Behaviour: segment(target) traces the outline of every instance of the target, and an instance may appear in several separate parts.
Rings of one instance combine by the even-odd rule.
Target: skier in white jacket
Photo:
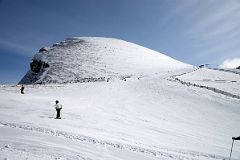
[[[56,119],[61,119],[60,114],[61,108],[62,110],[62,105],[60,104],[58,100],[54,101],[56,102],[55,107],[55,108],[57,112]]]

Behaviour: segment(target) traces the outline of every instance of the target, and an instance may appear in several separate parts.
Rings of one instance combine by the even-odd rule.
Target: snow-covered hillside
[[[91,37],[78,37],[76,38],[69,38],[62,42],[54,44],[52,47],[46,47],[41,49],[33,58],[33,63],[31,64],[31,68],[20,82],[24,84],[41,83],[61,83],[72,82],[95,81],[103,81],[109,78],[119,78],[143,76],[147,74],[162,71],[167,71],[175,69],[190,67],[190,65],[185,64],[160,53],[154,51],[140,46],[138,45],[121,40],[109,38]]]
[[[14,160],[25,159],[66,159],[103,160],[107,159],[112,160],[152,160],[156,159],[165,160],[222,160],[228,158],[232,141],[231,136],[239,136],[240,130],[239,126],[240,116],[240,103],[239,99],[233,98],[202,88],[182,84],[172,78],[177,75],[190,75],[184,79],[195,79],[200,81],[199,74],[194,74],[195,70],[190,68],[168,72],[158,73],[140,78],[129,78],[125,81],[117,79],[114,79],[109,82],[102,81],[85,83],[45,85],[28,85],[25,90],[26,94],[20,95],[18,86],[1,86],[0,93],[0,160],[5,158]],[[235,78],[235,73],[201,70],[207,74],[212,74],[223,77],[227,80],[233,78],[239,83],[239,78]],[[54,119],[55,111],[53,107],[56,99],[60,100],[63,105],[62,115],[63,119],[59,120]],[[237,140],[234,145],[232,157],[236,160],[240,159],[240,144]],[[223,82],[219,84],[216,80],[215,87],[221,87]]]
[[[233,136],[239,136],[240,132],[239,124],[240,120],[240,74],[236,72],[193,67],[151,50],[131,43],[119,40],[106,38],[86,38],[72,38],[49,47],[43,48],[34,56],[30,71],[24,77],[20,83],[25,83],[25,94],[20,94],[20,86],[14,85],[0,85],[0,160],[91,160],[227,160],[229,155]],[[57,99],[63,105],[62,114],[62,119],[54,119],[55,113],[54,104]],[[240,160],[240,141],[235,141],[231,159]]]

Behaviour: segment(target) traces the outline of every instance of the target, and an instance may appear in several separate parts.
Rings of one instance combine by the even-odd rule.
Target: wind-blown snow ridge
[[[100,140],[90,137],[82,135],[71,134],[63,131],[54,130],[47,128],[33,126],[21,124],[13,123],[6,122],[0,121],[0,125],[6,126],[8,127],[21,129],[31,131],[38,132],[54,136],[61,137],[69,139],[86,143],[96,144],[101,145],[107,147],[112,147],[123,150],[128,150],[132,152],[136,152],[138,153],[145,154],[156,157],[161,157],[161,159],[165,159],[186,160],[198,160],[207,158],[208,159],[222,160],[226,158],[221,156],[215,155],[202,153],[190,151],[174,150],[163,148],[163,151],[159,151],[151,149],[141,147],[127,144],[112,142],[108,141]]]
[[[238,95],[233,94],[229,92],[225,91],[222,90],[217,88],[204,85],[197,84],[189,82],[187,82],[183,80],[181,80],[181,76],[197,71],[200,68],[196,68],[198,69],[188,72],[178,75],[175,75],[171,77],[172,78],[168,80],[170,80],[173,79],[174,81],[179,82],[184,85],[197,87],[200,88],[206,89],[214,92],[220,94],[224,95],[228,97],[239,99],[240,99],[240,96]],[[239,74],[237,73],[233,72],[236,74]]]
[[[214,69],[217,70],[227,72],[229,72],[234,73],[240,75],[240,70],[238,69],[226,69],[223,68],[219,69]]]
[[[109,38],[91,37],[75,37],[73,38],[69,38],[62,42],[54,44],[52,47],[41,48],[38,53],[36,53],[31,64],[31,68],[19,83],[27,84],[38,83],[62,83],[75,82],[102,81],[111,78],[116,78],[135,77],[151,73],[160,72],[190,67],[190,66],[160,53],[144,47],[128,42],[121,40]]]

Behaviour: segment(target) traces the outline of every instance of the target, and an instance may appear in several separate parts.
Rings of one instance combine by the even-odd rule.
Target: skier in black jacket
[[[20,90],[22,95],[23,93],[24,95],[24,86],[22,84]]]

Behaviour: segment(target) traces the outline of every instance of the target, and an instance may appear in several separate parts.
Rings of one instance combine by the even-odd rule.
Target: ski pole
[[[234,138],[232,144],[232,145],[230,153],[230,156],[229,160],[231,160],[232,148],[233,150]]]

